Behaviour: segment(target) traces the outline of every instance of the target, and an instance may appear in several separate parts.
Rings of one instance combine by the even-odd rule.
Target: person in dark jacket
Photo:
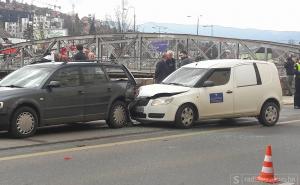
[[[290,55],[287,59],[286,63],[284,65],[285,71],[286,69],[287,79],[288,95],[288,96],[292,96],[293,95],[293,91],[292,86],[293,88],[294,72],[294,68],[295,64],[292,58],[292,55]]]
[[[156,65],[155,76],[155,83],[160,83],[169,75],[173,72],[175,71],[176,67],[175,63],[175,59],[173,57],[173,52],[171,51],[166,52],[168,53],[163,54],[162,60],[157,63]]]
[[[180,60],[178,64],[178,68],[179,68],[185,65],[189,64],[193,62],[188,56],[188,55],[187,51],[184,51],[184,50],[179,53]]]
[[[300,64],[299,59],[297,59],[297,63],[296,63],[294,68],[295,78],[295,87],[294,102],[294,108],[296,109],[300,109]]]
[[[83,46],[79,44],[79,45],[76,46],[76,47],[78,51],[74,56],[75,57],[73,57],[75,61],[82,61],[87,60],[87,58],[84,52],[83,51]]]

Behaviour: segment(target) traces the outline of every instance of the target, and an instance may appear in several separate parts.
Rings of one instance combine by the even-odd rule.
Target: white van
[[[188,128],[196,121],[204,119],[250,117],[257,117],[260,123],[266,126],[272,126],[276,124],[279,118],[280,109],[282,104],[282,91],[277,69],[273,63],[262,61],[230,59],[218,60],[202,61],[186,65],[180,68],[167,77],[161,84],[153,84],[140,87],[136,100],[131,104],[130,109],[132,118],[141,122],[174,122],[177,127],[184,128]]]

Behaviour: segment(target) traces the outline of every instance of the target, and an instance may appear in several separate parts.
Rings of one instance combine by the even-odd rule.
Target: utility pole
[[[214,30],[213,29],[214,25],[205,25],[202,27],[206,27],[204,28],[209,27],[210,27],[210,32],[212,37],[214,34]]]
[[[122,8],[121,6],[122,10],[122,11],[121,15],[122,13],[121,18],[121,24],[120,22],[121,28],[121,32],[124,32],[124,2],[125,4],[124,0],[122,0]]]
[[[135,7],[131,6],[130,6],[127,8],[122,9],[125,11],[126,9],[126,16],[130,8],[132,8],[134,10],[133,17],[133,30],[135,33],[136,29],[136,16]]]
[[[197,35],[199,35],[199,15],[197,18]]]
[[[196,34],[199,35],[199,28],[200,24],[199,26],[200,17],[202,17],[202,15],[198,15],[200,16],[197,16],[197,22],[196,27],[197,25],[196,30]],[[189,15],[186,17],[190,18],[194,16]]]
[[[133,31],[136,32],[136,18],[135,7],[134,9],[134,22]]]
[[[164,30],[169,28],[166,27],[157,25],[152,27],[154,29],[158,29],[158,33],[160,34],[161,33],[161,29],[165,29]]]

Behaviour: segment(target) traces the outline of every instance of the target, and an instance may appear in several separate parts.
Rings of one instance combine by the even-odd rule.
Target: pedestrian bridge
[[[2,55],[0,66],[0,72],[8,72],[41,59],[45,53],[53,51],[60,52],[65,51],[70,59],[76,52],[73,47],[78,44],[82,44],[87,48],[94,52],[97,60],[104,61],[113,61],[124,64],[133,71],[137,71],[140,73],[152,73],[155,68],[155,64],[160,58],[163,51],[172,50],[175,52],[175,59],[178,59],[178,51],[183,50],[188,51],[190,57],[196,61],[203,60],[230,58],[236,58],[262,60],[273,62],[277,65],[281,76],[283,64],[289,53],[300,54],[300,46],[274,42],[266,41],[242,39],[183,34],[155,33],[137,33],[127,33],[105,34],[94,35],[74,36],[59,37],[14,44],[0,51],[7,54]]]

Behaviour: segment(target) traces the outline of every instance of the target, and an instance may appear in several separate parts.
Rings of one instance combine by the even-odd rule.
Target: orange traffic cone
[[[274,176],[274,172],[272,158],[272,154],[271,145],[268,145],[266,149],[266,152],[264,160],[262,169],[259,176],[257,177],[256,178],[257,181],[269,183],[275,183],[279,182],[279,179]]]

